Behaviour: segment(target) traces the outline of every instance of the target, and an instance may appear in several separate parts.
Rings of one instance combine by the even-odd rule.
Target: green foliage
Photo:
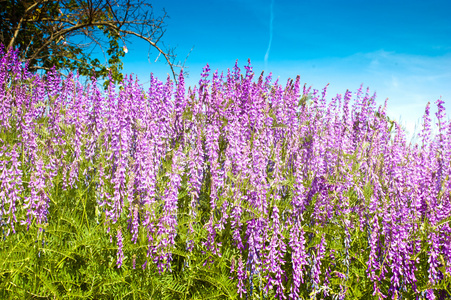
[[[151,261],[145,269],[140,268],[146,259],[145,235],[141,234],[139,243],[135,244],[130,243],[131,234],[124,234],[124,263],[121,268],[116,268],[116,254],[117,248],[114,235],[111,244],[110,236],[106,231],[106,223],[95,214],[96,204],[93,183],[86,186],[80,183],[75,187],[63,191],[60,183],[51,194],[59,197],[52,200],[49,213],[48,224],[38,227],[33,224],[27,232],[26,225],[16,226],[17,233],[2,238],[0,245],[0,298],[5,299],[74,299],[234,299],[236,295],[236,284],[227,276],[232,253],[225,251],[221,259],[203,266],[211,254],[200,254],[203,248],[198,244],[191,254],[186,251],[185,235],[182,230],[177,238],[177,245],[173,252],[172,272],[160,274]],[[136,257],[136,267],[134,270],[132,259]],[[197,226],[196,231],[202,232],[201,226]],[[179,226],[183,226],[183,217]]]
[[[46,224],[39,226],[33,222],[27,231],[27,225],[17,225],[15,234],[0,233],[0,299],[7,299],[233,299],[237,298],[236,282],[228,277],[233,253],[226,248],[230,246],[230,235],[223,235],[224,250],[221,258],[214,256],[202,246],[201,239],[206,237],[206,231],[201,220],[205,220],[210,212],[208,208],[208,186],[204,185],[201,200],[201,208],[198,221],[194,226],[196,235],[195,246],[192,252],[186,251],[186,242],[188,238],[188,206],[190,199],[186,192],[180,190],[179,201],[179,228],[171,264],[172,272],[165,272],[160,274],[153,262],[149,260],[145,268],[140,267],[147,261],[146,234],[141,228],[137,244],[130,243],[131,235],[127,230],[123,230],[124,238],[124,262],[121,268],[117,268],[117,249],[115,231],[118,225],[105,222],[105,215],[99,214],[102,208],[97,204],[95,186],[98,181],[94,174],[92,167],[104,162],[109,153],[102,153],[99,160],[92,163],[82,158],[79,166],[78,179],[74,186],[63,188],[66,177],[61,172],[53,179],[52,188],[47,187],[46,191],[51,201]],[[37,121],[40,127],[37,153],[48,163],[45,148],[52,137],[48,132],[49,118],[46,116]],[[171,168],[171,155],[165,158],[159,177],[159,188],[163,190],[168,179],[166,174]],[[0,137],[7,145],[14,144],[14,137],[17,130],[15,123],[10,129],[2,128]],[[65,164],[72,164],[73,150],[71,144],[54,148],[57,153],[66,150]],[[64,125],[65,138],[70,139],[76,134],[75,127]],[[117,223],[126,223],[128,218],[124,211]],[[29,169],[24,169],[24,181],[29,182]],[[24,219],[24,210],[16,212],[18,219]],[[22,198],[29,193],[27,183]],[[181,188],[186,189],[186,177]],[[136,268],[132,269],[135,258]],[[81,175],[86,171],[87,176]]]
[[[0,4],[0,44],[9,49],[15,49],[19,51],[20,59],[27,62],[31,71],[42,71],[47,72],[54,69],[66,76],[68,71],[76,72],[88,78],[92,76],[105,80],[104,86],[106,90],[110,80],[116,83],[121,82],[123,78],[122,70],[123,66],[122,59],[125,55],[127,36],[134,36],[144,40],[163,55],[170,67],[175,78],[172,61],[175,57],[171,49],[164,51],[156,44],[163,34],[162,27],[163,21],[166,16],[155,18],[144,7],[151,8],[150,4],[140,1],[129,1],[115,0],[111,1],[97,0],[90,1],[80,0],[54,0],[50,1],[32,0],[28,1],[10,0],[2,0]],[[106,59],[103,63],[97,58],[102,56]]]

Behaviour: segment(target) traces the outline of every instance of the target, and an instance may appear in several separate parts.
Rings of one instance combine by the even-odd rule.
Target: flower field
[[[185,87],[182,72],[177,84],[152,77],[150,90],[144,91],[135,78],[127,77],[118,87],[111,84],[105,92],[93,77],[89,86],[83,86],[75,74],[63,79],[54,73],[45,77],[29,73],[14,52],[0,52],[0,235],[0,298],[20,299],[275,299],[451,299],[451,124],[447,119],[442,99],[435,102],[438,111],[433,117],[427,104],[418,144],[407,144],[404,130],[386,115],[386,106],[376,107],[376,95],[360,89],[326,100],[327,85],[321,92],[301,85],[299,76],[283,85],[270,76],[255,76],[250,63],[241,71],[237,64],[225,74],[213,73],[206,65],[197,87]]]

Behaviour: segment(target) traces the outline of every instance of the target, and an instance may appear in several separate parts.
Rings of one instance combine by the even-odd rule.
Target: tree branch
[[[147,42],[152,47],[158,51],[158,56],[163,55],[172,73],[175,83],[177,83],[177,77],[174,68],[179,66],[173,63],[176,56],[168,49],[164,50],[158,44],[165,32],[164,27],[165,12],[163,17],[153,18],[152,12],[142,10],[144,6],[150,6],[144,1],[114,0],[34,0],[32,5],[25,7],[25,11],[19,18],[14,18],[14,14],[7,14],[6,23],[16,23],[13,32],[7,31],[10,38],[7,50],[11,49],[17,43],[26,48],[21,56],[37,69],[48,70],[50,65],[46,63],[61,57],[60,67],[74,69],[75,67],[85,69],[93,65],[84,60],[86,53],[78,39],[79,34],[92,41],[85,47],[93,47],[92,52],[98,45],[105,56],[102,45],[106,43],[97,34],[102,33],[110,44],[108,54],[113,56],[114,60],[110,64],[117,65],[120,57],[124,55],[117,42],[118,38],[126,45],[126,37],[134,36]],[[38,18],[32,17],[36,10],[39,14]],[[72,53],[68,53],[64,51],[68,46]],[[73,43],[68,41],[76,38],[77,42]],[[65,62],[71,60],[77,63]],[[23,37],[17,40],[22,33]],[[66,42],[61,44],[62,39]],[[42,7],[38,5],[45,3]]]
[[[7,50],[10,50],[13,46],[22,26],[23,21],[24,23],[24,18],[26,17],[28,13],[40,4],[47,1],[48,0],[41,0],[36,2],[27,8],[26,9],[23,15],[19,21],[14,31],[14,33],[7,47]]]

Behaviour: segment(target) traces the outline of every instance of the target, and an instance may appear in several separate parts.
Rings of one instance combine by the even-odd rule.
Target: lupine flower
[[[121,268],[124,257],[122,222],[126,210],[131,240],[137,244],[140,229],[147,233],[147,259],[141,268],[152,262],[162,272],[171,270],[173,248],[179,246],[177,234],[188,232],[182,244],[191,253],[195,251],[195,225],[203,225],[208,233],[202,243],[210,252],[209,263],[222,255],[221,239],[227,234],[232,237],[231,250],[240,252],[239,258],[231,267],[232,274],[236,274],[238,293],[250,297],[258,288],[268,295],[271,289],[279,297],[302,298],[313,292],[330,297],[332,289],[341,300],[349,297],[348,284],[355,266],[352,254],[356,232],[362,237],[364,267],[377,297],[403,297],[405,288],[419,297],[433,298],[440,294],[432,288],[422,293],[417,286],[418,277],[438,287],[451,271],[451,247],[450,232],[451,200],[448,196],[451,189],[451,124],[447,121],[443,100],[437,100],[436,125],[430,118],[430,103],[426,107],[419,145],[408,145],[403,128],[386,117],[387,102],[376,110],[375,96],[361,86],[354,95],[350,90],[326,103],[327,85],[322,91],[305,85],[301,92],[299,77],[283,86],[262,75],[255,81],[250,61],[242,75],[238,64],[224,76],[216,70],[209,81],[210,66],[204,67],[198,87],[186,89],[182,70],[175,90],[170,78],[161,83],[152,74],[149,91],[144,92],[133,77],[126,77],[117,92],[113,82],[103,94],[94,79],[85,89],[80,83],[78,73],[62,80],[54,70],[45,78],[28,72],[25,65],[18,62],[18,52],[5,53],[1,47],[0,70],[0,212],[2,232],[20,222],[28,227],[35,221],[39,226],[46,222],[53,192],[54,179],[61,173],[63,189],[95,186],[96,216],[105,213],[107,232],[117,229],[117,266]],[[314,231],[331,226],[340,227],[333,243],[322,234],[320,244],[312,246]],[[195,224],[204,214],[203,209],[207,210],[206,224]],[[181,205],[180,199],[186,199],[179,193],[188,193],[188,205]],[[189,221],[181,224],[180,213],[189,215]],[[343,249],[332,252],[331,246],[341,243]],[[286,254],[291,258],[291,265],[283,261]],[[434,125],[438,126],[438,134],[434,136]],[[12,132],[18,133],[13,139],[8,138]],[[338,284],[331,279],[338,276]],[[131,264],[136,266],[136,255]],[[425,275],[418,270],[428,270]]]
[[[124,257],[123,250],[123,240],[121,228],[118,228],[117,231],[117,236],[116,234],[118,250],[117,253],[117,266],[119,269],[122,265]]]
[[[244,267],[241,256],[240,256],[238,260],[238,266],[237,271],[238,283],[237,288],[238,286],[238,292],[241,298],[243,293],[245,294],[246,292],[246,290],[244,282],[246,278],[246,274],[244,268]]]
[[[272,236],[269,245],[265,250],[268,251],[266,259],[264,261],[265,268],[268,272],[268,277],[267,290],[274,288],[276,289],[276,295],[279,296],[279,299],[286,298],[283,292],[284,288],[282,280],[282,276],[284,273],[281,267],[285,261],[283,259],[284,254],[286,250],[286,246],[281,237],[281,232],[283,229],[280,224],[278,207],[274,205],[272,218]]]

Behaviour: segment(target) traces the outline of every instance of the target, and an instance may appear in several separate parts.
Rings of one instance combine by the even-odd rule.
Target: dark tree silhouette
[[[175,63],[176,56],[173,48],[165,47],[160,41],[165,32],[165,20],[167,16],[166,11],[161,17],[154,17],[152,6],[145,1],[139,0],[0,0],[0,42],[8,49],[19,49],[20,60],[28,62],[31,71],[42,70],[46,72],[55,67],[62,75],[64,71],[78,71],[80,75],[89,76],[93,75],[99,78],[107,79],[110,72],[114,81],[121,81],[123,76],[121,72],[123,65],[121,58],[128,52],[127,45],[132,37],[146,41],[149,45],[149,54],[152,49],[156,58],[164,58],[168,64],[175,81],[177,82],[175,68],[181,66]],[[101,53],[105,59],[103,63],[92,54]]]

